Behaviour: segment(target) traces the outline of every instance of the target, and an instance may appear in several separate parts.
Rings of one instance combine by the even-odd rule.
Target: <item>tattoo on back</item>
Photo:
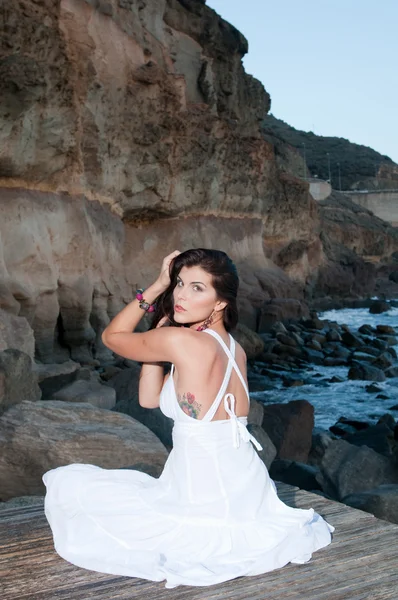
[[[180,406],[185,413],[189,416],[193,418],[198,418],[201,409],[201,405],[195,400],[195,396],[189,392],[181,394],[177,394],[177,400]]]

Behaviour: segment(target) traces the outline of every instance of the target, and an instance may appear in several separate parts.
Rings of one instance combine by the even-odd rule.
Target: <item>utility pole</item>
[[[330,160],[330,156],[329,152],[327,152],[328,168],[328,172],[329,178],[328,180],[330,185],[332,185],[331,180],[331,173]]]
[[[306,165],[306,147],[305,142],[302,142],[303,150],[303,178],[306,179],[307,170]]]
[[[339,190],[341,191],[342,190],[341,181],[341,175],[340,162],[337,163],[338,169],[339,186]]]

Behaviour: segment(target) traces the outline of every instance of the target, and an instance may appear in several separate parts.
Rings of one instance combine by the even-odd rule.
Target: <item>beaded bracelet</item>
[[[137,289],[136,296],[136,298],[139,302],[139,307],[145,311],[146,312],[150,313],[154,312],[156,308],[156,303],[150,304],[146,301],[145,300],[143,296],[144,289]]]

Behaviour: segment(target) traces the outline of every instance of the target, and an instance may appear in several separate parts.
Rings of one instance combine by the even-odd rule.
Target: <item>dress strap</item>
[[[223,395],[224,395],[229,382],[233,366],[232,362],[233,361],[229,360],[228,364],[223,381],[220,388],[218,393],[214,401],[208,410],[202,420],[210,421],[212,420],[217,410],[221,403]],[[232,336],[230,336],[231,350],[231,354],[234,355],[235,353],[235,341]]]
[[[229,349],[219,334],[213,330],[209,329],[205,329],[204,332],[209,334],[218,340],[221,345],[226,353],[242,384],[247,395],[248,400],[250,404],[250,400],[249,391],[247,385],[239,368],[234,357]],[[233,340],[232,336],[229,337]]]

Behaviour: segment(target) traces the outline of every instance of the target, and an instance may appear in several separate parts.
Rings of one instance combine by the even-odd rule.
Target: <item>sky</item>
[[[207,0],[207,5],[238,29],[248,39],[249,51],[243,60],[245,70],[260,80],[271,97],[271,113],[297,129],[313,132],[318,135],[343,137],[353,142],[370,147],[398,163],[398,0]]]

